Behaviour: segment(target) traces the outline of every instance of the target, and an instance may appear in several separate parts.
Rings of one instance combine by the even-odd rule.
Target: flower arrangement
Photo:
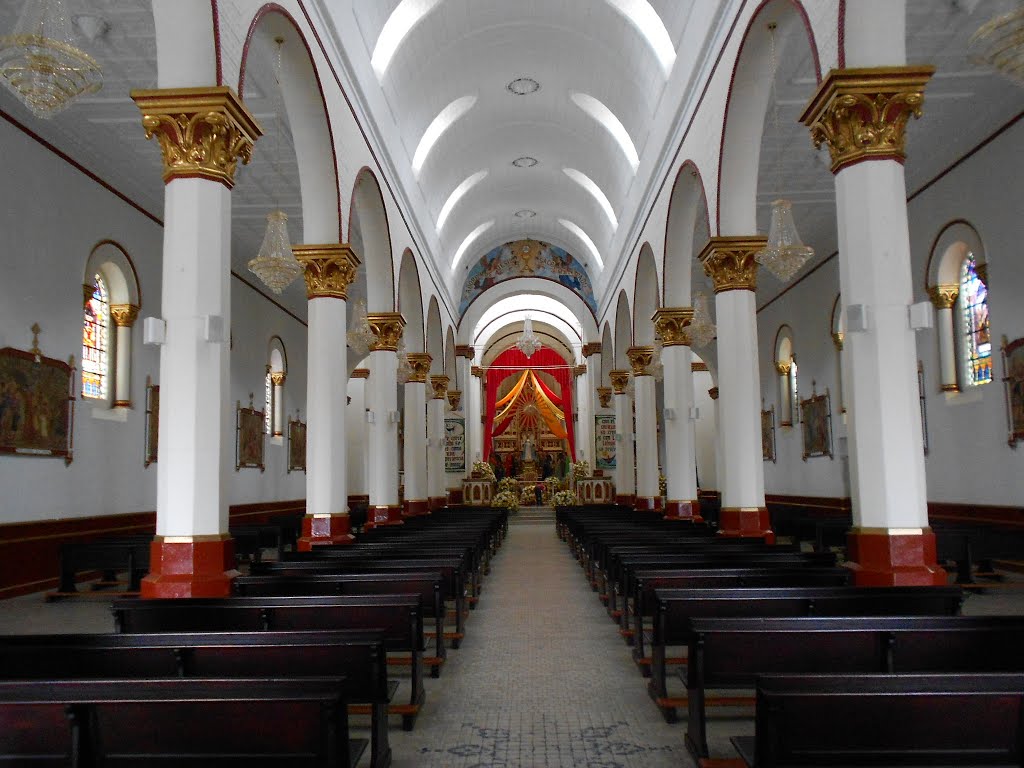
[[[475,461],[472,466],[472,474],[481,478],[481,479],[493,481],[496,479],[493,467],[490,463],[482,461]]]
[[[510,513],[518,510],[519,505],[518,494],[505,490],[496,494],[491,501],[491,506],[507,509]]]
[[[565,483],[557,477],[550,477],[545,482],[548,494],[551,495],[565,488]]]
[[[554,494],[552,498],[552,503],[554,507],[565,506],[573,506],[579,503],[578,498],[573,491],[565,490],[561,490]]]
[[[581,479],[589,477],[592,474],[588,460],[583,459],[572,464],[572,474],[575,479]]]
[[[534,486],[524,486],[520,492],[520,504],[525,505],[529,505],[535,503],[535,495]]]
[[[497,491],[499,494],[503,492],[508,492],[512,494],[518,499],[519,487],[518,481],[514,478],[507,477],[497,482]]]

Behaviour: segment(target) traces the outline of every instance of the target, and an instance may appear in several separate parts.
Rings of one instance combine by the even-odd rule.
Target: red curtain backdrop
[[[496,395],[501,384],[508,376],[521,375],[522,371],[532,368],[543,370],[551,375],[560,386],[562,394],[558,397],[538,378],[545,395],[562,410],[566,420],[566,428],[571,460],[575,461],[575,441],[574,437],[572,383],[572,368],[558,353],[547,347],[542,347],[529,358],[517,348],[512,347],[498,356],[488,369],[485,380],[486,398],[483,458],[487,462],[491,452],[494,433],[494,420],[496,413]]]

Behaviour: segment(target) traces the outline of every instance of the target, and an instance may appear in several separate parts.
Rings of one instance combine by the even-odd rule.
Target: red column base
[[[718,535],[723,537],[762,538],[767,543],[772,545],[775,541],[775,534],[771,528],[769,514],[766,507],[747,507],[729,508],[723,507],[719,514],[719,528]]]
[[[429,507],[431,511],[442,509],[446,506],[447,502],[447,498],[443,496],[439,497],[430,497],[428,501]]]
[[[872,529],[853,529],[847,533],[848,562],[844,564],[854,572],[854,583],[859,586],[940,586],[948,583],[946,571],[937,564],[935,535],[929,528],[913,529],[907,533],[898,533],[885,529],[876,528]]]
[[[227,534],[209,536],[155,537],[150,546],[151,554],[151,572],[141,581],[141,597],[147,598],[230,597],[232,580],[237,576],[234,542]]]
[[[427,500],[405,500],[403,507],[403,517],[412,517],[425,516],[430,514],[429,503]]]
[[[615,499],[615,504],[631,507],[634,506],[636,497],[635,494],[616,494]]]
[[[695,500],[691,501],[683,501],[669,500],[666,504],[665,511],[663,518],[667,520],[681,521],[699,523],[703,522],[703,518],[700,514],[700,506],[699,501]]]
[[[379,527],[403,525],[404,521],[402,515],[402,507],[398,505],[390,505],[386,506],[371,506],[368,510],[367,520],[363,527],[363,530],[371,530],[374,528]]]
[[[644,512],[660,512],[662,509],[662,501],[661,497],[652,497],[636,496],[634,502],[634,510]]]
[[[306,514],[302,521],[302,536],[298,539],[296,547],[298,551],[310,551],[318,546],[346,544],[352,543],[356,538],[351,534],[350,518],[347,512],[323,516]]]

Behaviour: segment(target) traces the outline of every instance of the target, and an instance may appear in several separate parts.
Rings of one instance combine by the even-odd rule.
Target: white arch
[[[626,128],[613,112],[602,102],[591,95],[575,91],[571,96],[572,101],[585,112],[603,126],[610,134],[623,151],[634,173],[636,172],[639,165],[639,157],[635,146]]]
[[[571,232],[585,245],[598,266],[598,269],[603,270],[604,264],[599,251],[596,245],[583,229],[573,222],[567,219],[559,218],[559,223]]]
[[[612,7],[621,14],[639,31],[653,51],[658,59],[666,79],[671,72],[676,57],[676,53],[670,37],[659,15],[647,0],[607,0]]]
[[[569,178],[584,188],[598,203],[604,212],[612,227],[613,231],[617,229],[618,223],[616,215],[612,206],[608,198],[598,185],[587,175],[576,169],[566,167],[562,170]]]
[[[407,35],[441,0],[402,0],[389,17],[378,37],[371,58],[371,65],[379,80],[382,80],[395,53]]]
[[[466,251],[473,242],[475,240],[486,231],[495,224],[495,220],[491,219],[475,228],[461,243],[454,256],[451,266],[453,272]]]
[[[437,219],[436,226],[436,231],[440,233],[449,215],[455,206],[464,195],[473,187],[484,179],[489,172],[486,168],[471,175],[461,182],[451,193],[442,207]]]
[[[504,281],[488,289],[478,296],[468,307],[459,322],[458,339],[460,344],[471,344],[480,319],[488,309],[506,297],[513,297],[525,294],[549,298],[565,307],[582,329],[583,340],[595,340],[598,336],[596,321],[588,305],[574,292],[562,284],[542,278],[517,278]]]
[[[434,119],[427,128],[419,142],[413,158],[412,169],[417,179],[428,154],[444,132],[456,121],[472,108],[478,99],[474,93],[456,99],[447,105]]]

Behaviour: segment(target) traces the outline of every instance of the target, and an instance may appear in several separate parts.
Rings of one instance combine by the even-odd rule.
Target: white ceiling
[[[496,222],[467,252],[449,285],[456,294],[467,267],[497,243],[532,236],[567,248],[592,270],[593,283],[600,289],[604,279],[583,243],[557,220],[573,220],[595,241],[610,275],[627,244],[622,241],[649,188],[662,182],[654,174],[688,89],[693,67],[703,63],[692,52],[721,25],[730,2],[650,0],[678,54],[668,80],[645,38],[605,0],[443,0],[407,35],[381,81],[369,65],[376,39],[399,0],[310,0],[335,23],[323,33],[345,44],[345,56],[386,157],[426,252],[445,276],[454,252],[468,233],[491,218]],[[80,43],[103,64],[104,88],[50,121],[38,120],[0,88],[0,108],[160,219],[164,200],[158,147],[145,139],[129,90],[156,86],[156,66],[151,0],[66,0],[71,14],[97,13],[111,24],[105,37]],[[1022,110],[1024,91],[966,61],[965,51],[970,33],[1012,0],[907,0],[908,61],[939,67],[926,92],[925,117],[910,127],[907,188],[913,192]],[[781,40],[779,70],[779,131],[768,121],[762,146],[758,223],[766,232],[768,205],[780,192],[792,200],[799,231],[818,253],[806,270],[836,250],[833,179],[796,119],[815,87],[806,42]],[[277,206],[287,211],[293,241],[301,238],[299,186],[291,138],[273,75],[273,43],[265,38],[255,40],[248,63],[245,101],[266,132],[250,166],[240,168],[233,198],[233,271],[255,284],[245,265],[260,247],[265,213]],[[412,158],[424,130],[445,106],[465,95],[476,95],[476,104],[441,137],[416,178],[411,171]],[[641,158],[636,175],[610,134],[570,100],[574,91],[600,99],[621,120]],[[593,198],[561,171],[573,167],[592,178],[607,195],[620,223],[616,231]],[[481,169],[489,173],[453,210],[440,234],[435,231],[436,217],[454,187]],[[300,280],[275,299],[304,319],[306,301]],[[526,96],[510,94],[505,85],[519,76],[536,79],[541,90]],[[22,1],[0,2],[0,35],[12,28]],[[759,306],[784,288],[766,276],[759,287]],[[534,168],[518,169],[510,161],[525,154],[540,161]],[[776,189],[775,163],[781,146],[781,190]],[[524,207],[538,214],[526,220],[513,215]],[[69,269],[83,259],[69,253]],[[694,286],[704,281],[698,267]]]

